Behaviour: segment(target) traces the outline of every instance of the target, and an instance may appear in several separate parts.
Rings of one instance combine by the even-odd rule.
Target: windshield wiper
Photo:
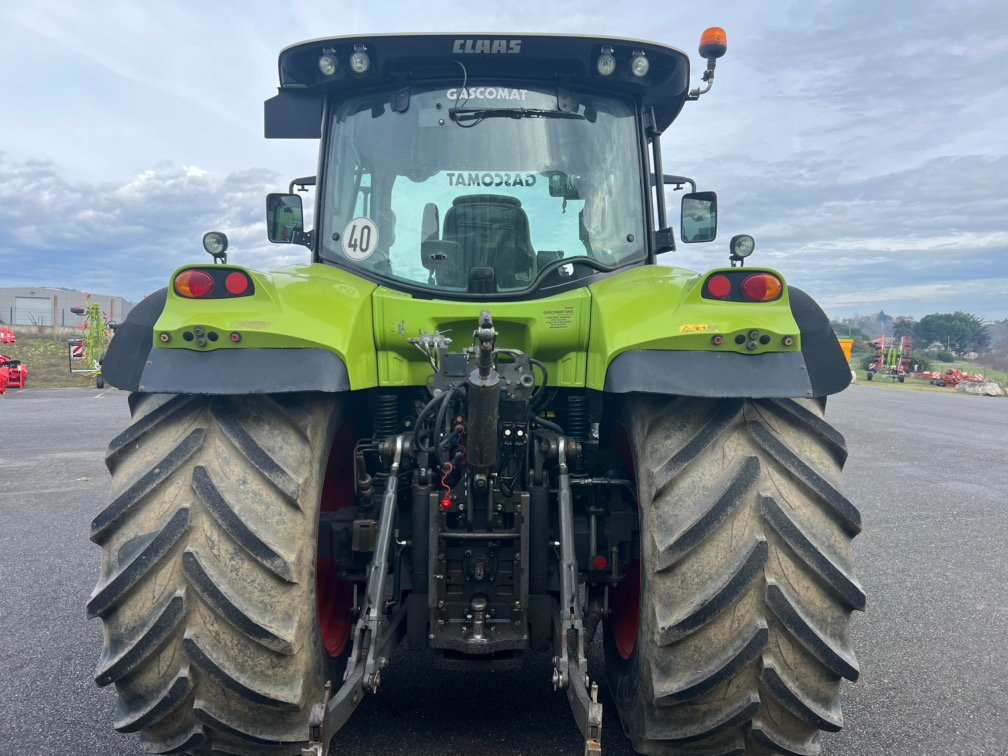
[[[517,108],[450,108],[449,115],[452,120],[459,124],[473,122],[477,123],[488,118],[510,118],[514,119],[531,118],[543,118],[562,119],[585,120],[585,116],[576,113],[541,109]]]

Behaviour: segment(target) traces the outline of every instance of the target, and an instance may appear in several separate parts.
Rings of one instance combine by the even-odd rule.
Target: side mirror
[[[694,192],[683,195],[681,205],[681,240],[686,243],[709,242],[715,240],[717,228],[717,201],[716,192]]]
[[[267,230],[269,241],[277,243],[302,243],[304,232],[303,209],[301,196],[297,194],[291,194],[269,193],[267,197]]]

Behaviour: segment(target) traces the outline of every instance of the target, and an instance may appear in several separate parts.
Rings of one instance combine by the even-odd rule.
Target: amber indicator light
[[[187,298],[201,298],[207,296],[213,291],[214,283],[213,278],[204,271],[190,269],[183,271],[176,276],[174,283],[174,287],[179,296]]]
[[[778,299],[782,292],[782,283],[777,277],[767,273],[756,273],[746,278],[742,284],[743,294],[750,300],[763,302]]]

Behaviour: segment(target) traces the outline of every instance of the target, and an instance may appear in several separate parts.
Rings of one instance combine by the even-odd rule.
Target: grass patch
[[[16,343],[0,345],[0,352],[10,358],[19,360],[26,364],[28,369],[27,388],[85,387],[94,386],[94,377],[90,375],[70,374],[67,355],[67,337],[47,335],[24,335],[18,334]]]
[[[872,382],[867,380],[867,370],[857,370],[857,385],[863,385],[873,387],[889,388],[898,390],[923,391],[928,391],[942,393],[955,393],[955,388],[941,387],[930,384],[926,379],[918,379],[908,376],[903,384],[887,376],[874,375]]]

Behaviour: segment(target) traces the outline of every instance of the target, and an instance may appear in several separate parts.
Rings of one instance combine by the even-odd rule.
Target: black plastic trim
[[[264,136],[268,139],[286,138],[291,139],[318,139],[321,134],[323,97],[319,92],[280,89],[277,95],[265,101],[264,110]]]
[[[205,273],[210,276],[213,282],[213,288],[209,293],[201,297],[185,297],[176,290],[176,294],[182,299],[197,300],[204,300],[233,299],[255,295],[255,284],[250,274],[246,271],[238,268],[212,265],[208,266],[194,265],[185,268],[172,277],[172,286],[179,275],[189,271],[197,271]],[[248,283],[247,289],[242,294],[231,294],[226,287],[227,278],[234,273],[238,273],[244,276]]]
[[[256,348],[231,348],[205,352],[174,348],[150,349],[137,391],[153,393],[190,393],[220,395],[231,394],[264,394],[307,391],[338,392],[351,390],[345,362],[336,354],[321,348],[262,349]]]
[[[851,381],[851,371],[850,366],[829,323],[829,319],[816,302],[802,290],[789,286],[788,290],[792,314],[800,330],[802,350],[815,398],[838,393],[847,388]]]
[[[778,274],[773,271],[759,268],[742,268],[734,270],[721,270],[710,273],[705,277],[701,290],[701,297],[706,300],[725,302],[734,302],[757,305],[779,301],[785,290]],[[774,299],[760,300],[751,299],[743,293],[742,286],[749,277],[758,274],[765,274],[777,279],[781,284],[781,291]],[[728,295],[721,297],[714,296],[709,289],[709,283],[715,276],[724,276],[730,280],[732,288]]]
[[[126,319],[118,327],[102,362],[102,374],[105,382],[120,389],[137,390],[147,357],[153,343],[153,328],[165,306],[167,294],[167,286],[152,293],[130,311]]]
[[[814,395],[802,353],[794,352],[750,355],[726,352],[632,350],[620,354],[611,362],[607,371],[604,390],[613,393],[628,393],[635,392],[716,398],[733,397],[767,398],[810,397]]]

